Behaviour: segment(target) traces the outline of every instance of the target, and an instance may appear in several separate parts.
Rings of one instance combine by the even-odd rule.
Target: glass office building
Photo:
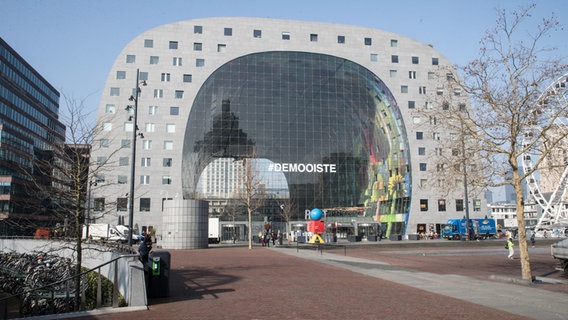
[[[36,167],[38,161],[49,161],[53,156],[52,150],[55,145],[61,146],[65,141],[65,127],[59,120],[59,92],[50,84],[12,48],[0,37],[0,234],[20,234],[25,231],[26,225],[33,229],[44,224],[49,225],[51,221],[48,212],[39,210],[42,206],[37,196],[31,196],[30,190],[38,185],[50,183],[52,177],[42,175]]]
[[[316,208],[327,209],[328,214],[356,213],[353,219],[379,221],[385,225],[388,234],[401,235],[439,228],[448,218],[463,215],[463,189],[448,193],[437,187],[432,175],[438,139],[449,139],[451,133],[441,124],[423,118],[413,111],[423,108],[437,108],[431,96],[437,92],[437,76],[453,70],[450,62],[431,46],[390,32],[346,25],[256,18],[212,18],[179,22],[161,26],[143,33],[131,41],[118,56],[109,74],[99,109],[99,120],[102,131],[93,149],[93,156],[98,162],[115,164],[101,174],[100,179],[106,186],[93,191],[93,200],[101,218],[114,222],[127,215],[126,196],[130,179],[132,123],[128,97],[133,94],[138,71],[138,81],[146,81],[138,97],[137,127],[143,136],[136,140],[134,222],[139,230],[152,228],[159,237],[164,200],[177,198],[192,199],[230,198],[235,182],[243,173],[237,169],[246,161],[254,161],[265,188],[273,199],[291,198],[298,206],[297,220],[304,220],[304,211]]]

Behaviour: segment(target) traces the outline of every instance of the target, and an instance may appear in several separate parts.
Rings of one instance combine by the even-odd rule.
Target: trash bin
[[[148,270],[149,274],[148,287],[147,291],[150,298],[163,298],[169,296],[169,286],[170,266],[171,256],[169,252],[164,250],[150,251],[149,258],[150,269]]]

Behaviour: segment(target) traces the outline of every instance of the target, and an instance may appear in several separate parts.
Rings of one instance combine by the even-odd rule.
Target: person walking
[[[535,235],[533,231],[531,234],[530,241],[533,248],[535,247]]]
[[[506,247],[508,250],[508,259],[514,260],[514,246],[512,238],[509,238],[507,242]]]

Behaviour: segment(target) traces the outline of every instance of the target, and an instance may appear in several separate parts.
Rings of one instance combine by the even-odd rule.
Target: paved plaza
[[[520,260],[508,260],[500,242],[460,243],[449,244],[443,240],[388,242],[363,245],[347,245],[316,251],[313,247],[300,249],[294,246],[268,247],[255,246],[251,251],[245,245],[222,246],[199,250],[171,250],[170,297],[150,300],[149,310],[139,311],[124,310],[101,311],[77,315],[77,319],[334,319],[568,319],[568,281],[561,272],[554,270],[554,261],[550,255],[550,245],[542,243],[535,248],[530,248],[531,266],[537,283],[529,284],[521,280]]]

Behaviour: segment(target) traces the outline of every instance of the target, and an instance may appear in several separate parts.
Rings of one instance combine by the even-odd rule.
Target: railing
[[[321,243],[311,244],[301,244],[301,246],[299,242],[296,242],[297,253],[301,249],[315,249],[317,253],[318,250],[322,256],[323,254],[324,249],[329,250],[327,251],[334,249],[343,248],[344,254],[344,256],[346,256],[346,252],[347,246],[345,245],[330,244],[326,243],[322,244]]]
[[[83,277],[92,272],[97,271],[97,284],[95,309],[102,308],[102,295],[103,291],[101,269],[105,266],[114,263],[112,304],[113,308],[119,307],[118,270],[118,260],[126,258],[138,258],[139,254],[129,254],[125,255],[121,255],[91,269],[44,286],[26,290],[0,299],[0,319],[8,319],[8,302],[15,299],[19,300],[19,317],[36,315],[37,314],[24,315],[23,312],[26,303],[37,305],[40,299],[47,299],[40,293],[50,292],[50,296],[52,304],[51,308],[43,308],[39,310],[40,315],[70,312],[72,307],[77,301],[77,292],[75,292],[74,300],[70,299],[72,293],[70,287],[69,283],[73,283],[78,278]],[[64,305],[55,305],[56,290],[64,285]],[[88,283],[81,278],[82,283],[81,302],[81,308],[85,307],[86,299],[86,291]],[[58,294],[62,294],[61,290]]]

